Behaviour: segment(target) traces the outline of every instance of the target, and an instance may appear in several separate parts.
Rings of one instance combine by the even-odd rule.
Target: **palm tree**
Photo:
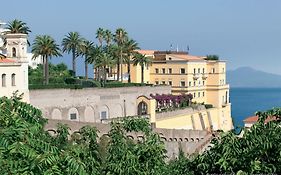
[[[120,58],[118,58],[117,63],[117,79],[119,82],[120,68],[120,64],[121,66],[121,83],[123,80],[123,67],[122,69],[123,61],[123,57],[124,43],[127,38],[127,33],[124,29],[120,28],[118,28],[115,33],[114,39],[118,46],[119,46],[120,52]]]
[[[72,64],[73,76],[76,76],[76,59],[79,55],[79,50],[82,45],[84,40],[80,35],[78,32],[69,32],[62,41],[63,50],[61,51],[69,53],[72,52]]]
[[[9,22],[6,28],[8,30],[10,30],[6,33],[18,33],[29,34],[31,31],[27,25],[26,24],[26,23],[20,20],[14,19],[14,20]]]
[[[107,67],[111,67],[113,65],[113,61],[112,57],[109,53],[105,52],[101,52],[103,53],[99,54],[99,58],[97,63],[97,67],[98,65],[101,69],[102,67],[103,77],[103,85],[105,85],[107,78]]]
[[[113,35],[111,31],[107,29],[104,31],[104,35],[103,38],[104,38],[107,45],[108,47],[110,45],[113,38]]]
[[[134,51],[141,48],[138,47],[138,43],[135,40],[131,39],[127,40],[126,39],[125,46],[126,58],[125,60],[127,64],[128,79],[128,83],[132,82],[131,81],[130,72],[130,68],[132,56],[133,56],[137,53]]]
[[[27,36],[30,32],[31,34],[31,31],[25,22],[22,21],[17,19],[13,19],[15,20],[10,21],[5,29],[9,30],[5,33],[14,33],[12,34],[18,33],[27,34]],[[27,42],[30,47],[30,43],[28,40]],[[4,40],[4,44],[6,44],[5,39]]]
[[[86,62],[90,64],[93,64],[94,72],[94,78],[98,80],[98,81],[100,80],[100,76],[99,73],[101,72],[96,71],[98,72],[94,71],[100,69],[99,65],[97,64],[101,53],[103,52],[101,47],[97,46],[98,45],[94,46],[94,44],[90,50],[89,49],[90,53],[89,51],[88,55],[86,59]]]
[[[96,38],[98,39],[100,46],[101,48],[103,44],[104,35],[105,37],[105,32],[103,28],[98,28],[96,34]]]
[[[43,66],[44,70],[43,73],[44,79],[44,83],[47,84],[49,83],[49,58],[61,56],[59,45],[56,44],[55,40],[51,37],[47,35],[39,35],[38,37],[37,35],[33,43],[32,48],[33,58],[35,58],[39,56],[42,56],[43,62]]]
[[[90,55],[94,46],[94,43],[90,41],[86,40],[84,40],[80,48],[80,55],[83,55],[85,58],[84,65],[85,63],[85,78],[87,81],[88,77],[88,61],[87,63],[88,58]]]
[[[151,66],[152,60],[151,58],[146,56],[142,54],[136,54],[133,60],[134,66],[137,66],[139,64],[141,67],[141,82],[144,83],[144,69],[145,65],[147,68],[150,64]]]

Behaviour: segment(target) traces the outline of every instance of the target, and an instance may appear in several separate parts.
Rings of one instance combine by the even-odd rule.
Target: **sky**
[[[116,28],[122,27],[128,32],[129,36],[137,41],[142,49],[163,50],[169,50],[172,43],[174,49],[186,50],[189,45],[191,55],[195,55],[204,56],[208,54],[217,54],[222,59],[227,61],[227,66],[229,70],[244,66],[248,66],[260,70],[281,75],[281,9],[281,0],[164,0],[99,0],[83,0],[79,1],[69,0],[31,0],[12,2],[9,8],[9,1],[0,0],[4,6],[1,10],[0,20],[7,22],[15,19],[19,19],[27,23],[32,31],[28,38],[32,42],[36,35],[49,34],[60,44],[63,37],[70,31],[77,31],[84,37],[97,43],[95,36],[96,30],[100,27],[112,30],[114,32]],[[62,58],[51,58],[54,63],[64,62],[70,66],[71,64],[71,55],[65,54]],[[78,74],[83,74],[83,58],[78,58]]]

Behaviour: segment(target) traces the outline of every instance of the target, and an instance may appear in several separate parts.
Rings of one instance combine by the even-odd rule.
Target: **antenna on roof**
[[[176,51],[178,52],[179,51],[178,47],[178,43],[177,46]]]
[[[170,51],[172,51],[172,44],[170,44]]]
[[[189,49],[189,45],[187,45],[187,51],[189,54],[190,47]]]

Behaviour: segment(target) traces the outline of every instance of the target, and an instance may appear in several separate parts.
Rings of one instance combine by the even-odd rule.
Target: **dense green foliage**
[[[219,60],[219,56],[217,55],[207,55],[205,59],[206,60],[216,60],[214,61]]]
[[[215,173],[240,174],[271,173],[280,174],[281,172],[281,132],[280,123],[281,109],[275,109],[258,113],[260,117],[258,123],[253,126],[250,130],[244,130],[243,136],[238,137],[233,132],[221,133],[220,137],[213,140],[211,148],[201,154],[190,156],[188,159],[181,150],[178,159],[167,162],[165,155],[166,150],[163,143],[160,139],[159,135],[151,131],[148,120],[141,118],[128,118],[121,120],[112,121],[110,132],[98,142],[98,131],[93,127],[89,126],[85,126],[76,133],[69,135],[69,127],[63,124],[59,124],[55,135],[51,135],[43,129],[47,121],[43,119],[40,111],[28,104],[19,101],[19,97],[14,97],[9,99],[5,97],[0,98],[0,172],[3,174],[80,174],[130,174],[134,175],[153,174],[200,174]],[[138,141],[132,140],[126,136],[126,132],[143,132],[143,138]],[[277,120],[271,121],[265,124],[264,121],[269,116],[275,116]]]
[[[59,84],[64,83],[64,79],[70,77],[71,77],[71,73],[68,69],[66,65],[63,63],[61,63],[56,65],[49,63],[49,83],[52,84]],[[36,84],[43,84],[44,79],[42,75],[43,73],[43,67],[42,65],[38,65],[38,67],[34,69],[33,70],[30,66],[28,72],[29,80],[29,84],[33,85]]]
[[[49,59],[51,59],[53,57],[57,57],[62,56],[60,52],[60,49],[56,42],[51,36],[47,35],[38,35],[34,40],[32,47],[33,59],[38,57],[41,56],[42,58],[43,64],[43,68],[44,84],[49,84]]]

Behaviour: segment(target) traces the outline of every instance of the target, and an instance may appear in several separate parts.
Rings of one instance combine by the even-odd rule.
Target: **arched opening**
[[[2,87],[6,87],[6,74],[2,74]]]
[[[56,108],[52,111],[51,117],[52,115],[52,119],[62,120],[62,114],[60,110]]]
[[[13,47],[12,50],[12,57],[16,57],[16,48]]]
[[[92,107],[88,106],[85,108],[84,114],[85,122],[95,122],[94,113],[94,109]]]
[[[109,117],[109,109],[106,105],[102,105],[104,106],[101,106],[100,111],[100,119],[102,123],[103,121],[108,119]]]
[[[147,115],[148,111],[147,113],[148,107],[148,105],[143,101],[141,101],[138,105],[138,115]]]
[[[77,109],[76,108],[73,108],[69,109],[69,118],[70,120],[79,121],[79,114]]]
[[[13,73],[11,76],[11,84],[12,86],[16,86],[15,79],[16,74]]]

